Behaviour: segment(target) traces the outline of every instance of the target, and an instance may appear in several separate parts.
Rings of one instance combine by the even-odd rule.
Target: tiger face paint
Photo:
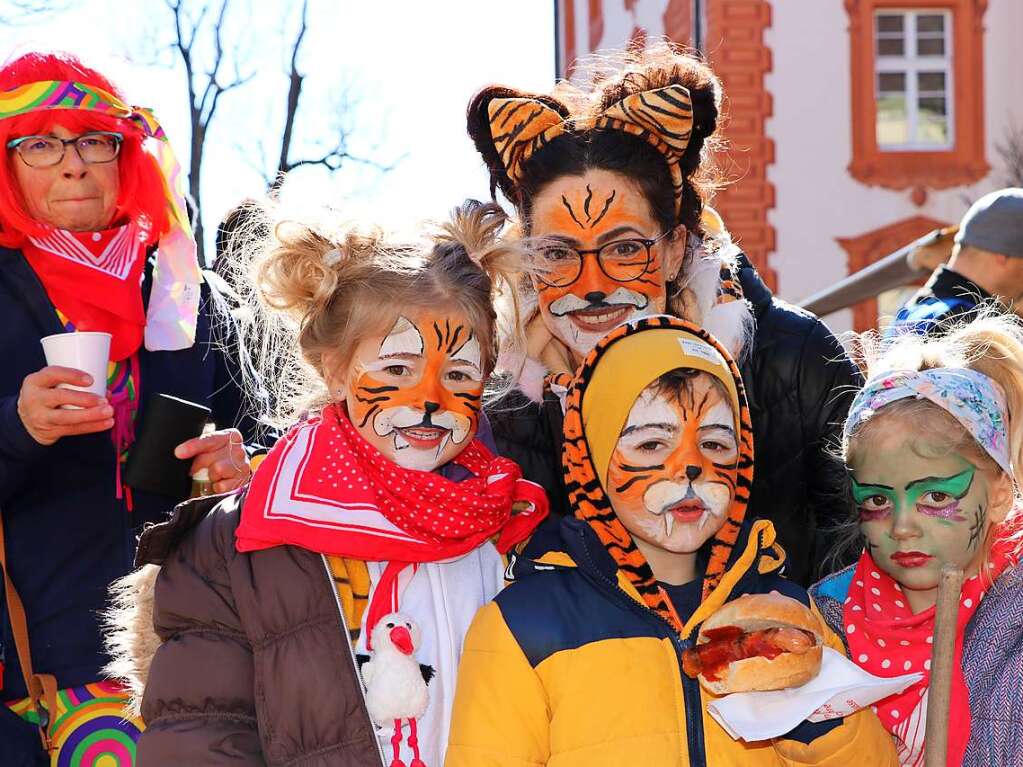
[[[429,312],[410,313],[397,317],[385,335],[368,338],[358,345],[348,372],[346,390],[346,401],[351,419],[358,432],[392,461],[406,468],[430,471],[454,459],[475,436],[478,429],[484,375],[480,344],[467,320],[459,314],[440,315]]]
[[[710,374],[692,371],[674,391],[654,383],[637,397],[610,460],[605,488],[616,514],[650,561],[652,549],[679,554],[693,554],[723,526],[737,488],[738,436],[735,430],[736,416],[720,383]]]
[[[595,253],[584,253],[578,276],[567,285],[552,286],[537,277],[533,278],[541,316],[549,331],[570,349],[577,362],[611,329],[626,321],[664,312],[668,283],[681,265],[684,236],[675,240],[664,238],[649,247],[650,259],[645,269],[640,267],[634,278],[619,281],[609,276],[601,266]],[[637,183],[622,174],[600,169],[592,169],[580,176],[564,176],[548,184],[533,200],[530,234],[539,245],[555,244],[578,250],[595,250],[612,243],[628,240],[655,240],[664,233],[653,216],[649,204]],[[625,263],[646,258],[646,252],[628,248],[611,255]],[[544,265],[549,270],[557,266]]]

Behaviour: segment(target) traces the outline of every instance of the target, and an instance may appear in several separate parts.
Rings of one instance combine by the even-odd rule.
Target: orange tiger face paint
[[[637,183],[624,175],[603,169],[592,169],[580,176],[563,176],[544,187],[532,202],[531,235],[537,244],[535,257],[538,275],[534,277],[540,313],[548,329],[580,359],[611,329],[626,321],[664,312],[667,281],[679,270],[683,248],[665,237]],[[584,251],[580,260],[570,251]]]
[[[454,459],[477,434],[484,376],[480,344],[466,318],[458,313],[443,315],[427,312],[410,313],[397,317],[392,327],[382,336],[371,337],[358,344],[347,375],[346,400],[351,420],[360,434],[395,463],[407,468],[430,471]]]
[[[735,495],[737,479],[738,443],[735,428],[736,416],[720,383],[707,373],[693,371],[676,390],[666,391],[655,383],[645,389],[634,403],[611,458],[605,488],[616,514],[633,537],[654,547],[674,553],[694,553],[722,527]]]

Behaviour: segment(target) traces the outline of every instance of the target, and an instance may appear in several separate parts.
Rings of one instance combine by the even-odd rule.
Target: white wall
[[[607,51],[621,48],[628,43],[635,28],[643,29],[650,38],[662,37],[665,33],[663,16],[667,8],[670,0],[637,0],[629,10],[623,0],[601,0],[603,19],[603,34],[593,51]],[[590,52],[589,43],[589,0],[565,0],[565,4],[573,6],[575,25],[575,50],[578,56],[582,56]]]
[[[992,0],[985,16],[985,94],[987,158],[993,172],[975,186],[928,192],[927,202],[919,208],[910,201],[910,190],[899,192],[861,185],[846,172],[851,156],[849,20],[841,0],[777,0],[772,5],[772,26],[764,33],[773,56],[773,71],[767,76],[767,87],[773,96],[773,117],[768,120],[768,133],[775,143],[775,162],[767,173],[776,190],[776,206],[769,217],[776,230],[777,249],[770,259],[779,276],[780,295],[792,301],[800,300],[846,276],[846,255],[835,238],[857,236],[916,214],[956,222],[973,198],[1000,186],[1001,166],[994,148],[1013,117],[1023,127],[1023,80],[1017,56],[1023,25],[1023,3],[1018,0]],[[835,331],[851,328],[851,312],[845,311],[826,318]]]

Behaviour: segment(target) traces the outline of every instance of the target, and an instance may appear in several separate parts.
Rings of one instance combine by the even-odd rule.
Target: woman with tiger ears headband
[[[681,658],[710,614],[743,594],[777,592],[810,605],[806,591],[778,575],[786,560],[771,522],[748,517],[747,506],[753,474],[753,435],[742,379],[727,351],[705,331],[690,323],[661,315],[630,322],[613,330],[589,353],[576,373],[559,381],[567,390],[562,466],[574,517],[563,518],[557,531],[538,534],[512,568],[514,582],[479,612],[467,636],[461,663],[446,767],[546,765],[643,765],[699,767],[726,765],[847,765],[870,753],[872,766],[896,766],[893,743],[870,710],[820,724],[803,723],[781,739],[749,743],[731,738],[705,711],[712,694],[683,672]],[[821,625],[820,634],[841,652],[841,641]]]
[[[762,466],[750,500],[758,514],[774,520],[789,558],[790,576],[809,584],[821,559],[814,528],[830,526],[815,511],[830,508],[845,479],[827,458],[828,443],[834,440],[859,374],[829,330],[818,319],[774,299],[744,255],[731,243],[720,219],[707,205],[716,184],[709,151],[716,138],[722,92],[718,78],[704,62],[661,44],[602,63],[588,91],[560,82],[551,95],[525,93],[501,86],[488,86],[475,95],[468,107],[468,131],[491,174],[491,183],[515,206],[533,254],[533,275],[520,286],[528,312],[524,327],[527,355],[506,355],[499,365],[518,385],[490,414],[501,451],[518,461],[527,475],[547,488],[554,512],[566,513],[557,452],[562,414],[556,397],[542,388],[545,374],[572,371],[600,338],[623,321],[666,311],[712,331],[739,361],[750,393],[750,406]]]

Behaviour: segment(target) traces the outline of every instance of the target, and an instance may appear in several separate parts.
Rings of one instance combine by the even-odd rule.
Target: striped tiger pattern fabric
[[[634,94],[614,104],[592,119],[571,120],[540,100],[527,97],[494,98],[487,105],[492,140],[510,179],[516,184],[521,180],[525,163],[539,150],[556,138],[570,132],[581,133],[587,130],[617,130],[639,137],[656,149],[667,162],[673,185],[676,215],[681,211],[683,183],[680,161],[690,141],[693,123],[693,108],[689,90],[678,84]]]
[[[356,642],[360,636],[362,617],[367,607],[370,588],[370,577],[366,563],[360,560],[328,555],[327,559],[352,642]]]
[[[662,88],[633,94],[608,108],[595,122],[594,128],[619,130],[641,138],[655,148],[667,161],[673,187],[676,215],[680,212],[683,190],[683,179],[680,161],[690,141],[693,123],[693,108],[689,90],[682,85],[673,85]]]
[[[744,295],[739,281],[734,272],[732,265],[726,263],[721,266],[717,299],[717,303],[724,304],[744,300]]]
[[[533,154],[555,138],[568,131],[568,126],[561,114],[539,100],[528,98],[494,98],[488,105],[492,139],[508,175],[517,184],[522,176],[523,165]]]
[[[704,577],[703,598],[707,598],[724,575],[745,516],[753,480],[753,434],[747,400],[738,368],[725,349],[702,328],[677,318],[661,315],[640,320],[620,326],[606,335],[586,357],[575,375],[567,394],[564,424],[563,469],[568,499],[575,515],[588,523],[649,608],[657,613],[680,632],[683,628],[667,597],[657,583],[650,567],[627,530],[617,518],[596,471],[584,429],[582,401],[588,384],[606,351],[622,339],[650,328],[670,328],[680,330],[714,347],[726,362],[735,382],[739,404],[739,445],[737,486],[734,499],[723,525],[711,542],[710,557]]]

